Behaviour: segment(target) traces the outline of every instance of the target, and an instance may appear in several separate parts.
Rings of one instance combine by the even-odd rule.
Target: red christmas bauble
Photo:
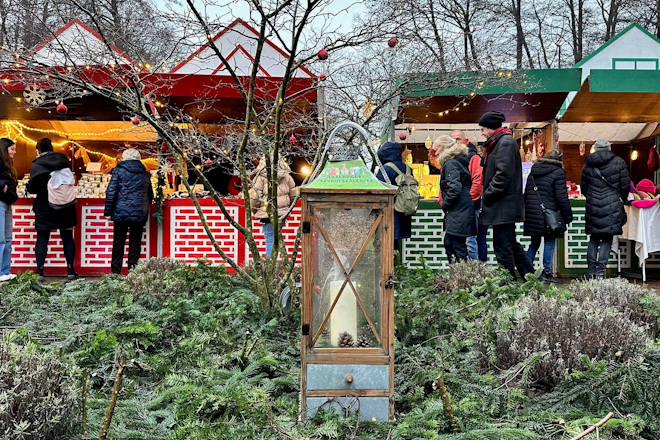
[[[320,60],[325,60],[328,58],[328,54],[327,50],[323,49],[322,49],[318,51],[317,55]]]
[[[135,125],[139,125],[141,121],[139,117],[138,116],[134,116],[131,120],[131,122]]]
[[[390,48],[394,48],[397,44],[398,42],[397,38],[393,37],[388,40],[388,45]]]
[[[205,165],[209,166],[213,164],[213,161],[211,159],[206,159],[205,164]]]
[[[321,81],[325,81],[326,77],[326,75],[324,74],[320,74],[319,76],[319,80]]]
[[[400,133],[399,136],[400,140],[405,140],[407,137],[406,133],[404,132]]]
[[[237,195],[240,193],[241,189],[241,180],[239,176],[235,175],[234,175],[230,177],[228,184],[228,192],[233,195]]]
[[[166,153],[167,151],[167,145],[164,141],[161,145],[161,151],[162,153]]]
[[[64,114],[68,112],[68,109],[66,105],[62,103],[60,103],[57,107],[56,109],[57,113],[62,114]]]
[[[294,136],[296,135],[291,135],[289,139],[290,142],[294,142],[298,139]]]

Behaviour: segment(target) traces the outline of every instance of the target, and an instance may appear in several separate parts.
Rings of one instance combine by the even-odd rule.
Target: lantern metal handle
[[[311,174],[309,180],[313,180],[317,177],[321,170],[324,162],[323,159],[328,152],[336,135],[345,128],[350,127],[356,129],[363,137],[367,145],[367,149],[380,169],[388,184],[393,184],[380,161],[377,154],[374,153],[368,142],[369,138],[369,133],[360,125],[352,121],[347,120],[340,123],[331,131],[325,144],[321,158],[321,159]]]

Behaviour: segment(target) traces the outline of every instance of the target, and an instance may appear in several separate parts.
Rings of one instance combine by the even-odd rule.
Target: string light
[[[44,129],[28,126],[19,121],[12,120],[10,121],[2,121],[2,125],[19,127],[23,130],[33,131],[34,132],[48,134],[54,134],[63,137],[96,137],[119,132],[127,132],[134,131],[133,126],[130,128],[113,128],[100,132],[93,133],[91,132],[65,132],[54,129]]]
[[[309,166],[305,165],[301,167],[300,172],[301,174],[305,176],[309,176],[311,172],[311,170]]]

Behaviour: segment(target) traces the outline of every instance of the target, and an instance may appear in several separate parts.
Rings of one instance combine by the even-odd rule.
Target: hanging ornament
[[[412,164],[412,155],[410,150],[406,147],[402,152],[402,159],[404,163],[408,164]]]
[[[521,161],[523,162],[527,161],[525,160],[526,158],[525,151],[524,151],[522,143],[521,142],[520,150],[519,148],[519,152],[521,159]]]
[[[45,91],[37,85],[34,84],[27,86],[23,93],[23,97],[28,104],[32,106],[37,106],[41,105],[45,101],[46,95]]]
[[[162,142],[161,145],[161,149],[160,149],[162,153],[166,153],[168,149],[167,146],[166,142]]]
[[[579,146],[579,152],[580,156],[584,156],[586,152],[586,149],[585,144],[583,139]]]
[[[533,145],[532,144],[531,153],[531,161],[534,162],[537,160],[538,156],[537,157],[537,152]]]
[[[159,117],[156,107],[153,102],[151,98],[152,97],[148,97],[148,104],[149,106],[153,116],[158,119]]]
[[[141,120],[138,116],[134,116],[133,118],[132,116],[131,122],[135,125],[139,125],[141,121]]]
[[[213,161],[211,159],[206,159],[205,164],[205,165],[209,166],[213,164]]]
[[[373,114],[374,106],[373,101],[369,98],[368,100],[363,103],[362,108],[364,118],[367,119]]]
[[[318,51],[317,56],[322,61],[327,59],[328,58],[328,54],[327,50],[323,49],[322,49]]]
[[[408,137],[407,136],[405,132],[403,132],[399,134],[399,139],[403,141],[404,140]]]
[[[66,114],[68,111],[68,109],[66,105],[62,103],[61,102],[58,106],[57,104],[56,110],[58,114]]]
[[[289,138],[289,141],[293,143],[294,142],[296,142],[297,138],[296,139],[295,135],[292,134]]]
[[[388,45],[390,48],[394,48],[397,44],[398,42],[397,38],[393,37],[388,40]]]
[[[544,143],[540,142],[538,146],[538,155],[540,158],[545,156],[545,152],[546,152]]]
[[[431,138],[429,134],[425,140],[425,146],[428,150],[429,149],[432,147],[432,143],[433,143]]]
[[[319,76],[319,80],[321,81],[325,81],[326,79],[326,75],[324,74],[320,74]]]

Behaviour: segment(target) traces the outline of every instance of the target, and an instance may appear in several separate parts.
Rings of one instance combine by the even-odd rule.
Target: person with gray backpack
[[[395,249],[399,248],[399,240],[411,237],[411,221],[412,215],[416,212],[419,199],[419,194],[417,190],[418,183],[412,175],[412,170],[402,161],[402,149],[400,144],[395,142],[387,142],[380,147],[377,153],[379,159],[384,167],[390,182],[398,187],[397,193],[395,197],[394,218],[394,231]],[[384,182],[388,182],[380,169],[375,177]]]

